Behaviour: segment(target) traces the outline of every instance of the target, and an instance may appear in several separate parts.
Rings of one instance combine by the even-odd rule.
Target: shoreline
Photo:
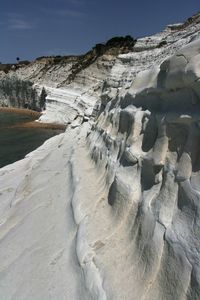
[[[51,123],[44,123],[36,121],[31,121],[29,122],[19,123],[8,127],[11,128],[37,128],[46,129],[59,130],[63,130],[61,131],[65,130],[67,126],[66,125]]]
[[[4,107],[0,107],[0,113],[1,111],[4,112],[14,113],[22,115],[27,115],[35,117],[38,117],[39,118],[42,114],[43,113],[32,110],[23,108],[18,108]]]
[[[7,127],[12,128],[38,128],[45,129],[60,130],[64,131],[66,129],[67,125],[61,124],[51,123],[47,123],[39,122],[38,119],[42,114],[41,112],[34,111],[29,109],[19,108],[1,107],[0,108],[0,112],[7,112],[21,115],[25,115],[35,117],[35,120],[15,124]]]

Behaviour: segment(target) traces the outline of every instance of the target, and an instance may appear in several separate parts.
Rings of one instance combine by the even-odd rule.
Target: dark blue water
[[[11,127],[14,125],[21,123],[32,121],[34,120],[34,116],[20,115],[15,113],[5,112],[0,112],[0,168],[21,159],[25,157],[25,155],[32,151],[44,143],[44,141],[55,135],[57,135],[63,131],[55,129],[33,128],[29,128]]]

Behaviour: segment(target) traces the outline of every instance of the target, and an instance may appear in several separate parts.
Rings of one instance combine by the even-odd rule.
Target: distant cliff
[[[78,56],[71,56],[39,57],[34,62],[21,61],[17,64],[0,64],[0,105],[4,106],[23,107],[28,107],[35,110],[41,110],[40,99],[43,95],[41,95],[41,88],[35,88],[33,84],[40,83],[56,86],[65,86],[70,84],[78,75],[80,73],[95,63],[97,59],[107,55],[111,56],[110,60],[114,61],[117,55],[121,53],[126,53],[131,50],[132,50],[136,42],[132,37],[129,36],[125,37],[118,37],[110,39],[106,44],[99,44],[86,54]],[[106,67],[110,68],[108,62]]]
[[[40,107],[40,99],[42,95],[41,94],[39,95],[37,91],[33,86],[33,83],[29,81],[18,79],[17,77],[13,76],[12,77],[4,78],[0,81],[0,102],[1,106],[5,106],[23,108],[27,108],[40,111],[43,107]]]

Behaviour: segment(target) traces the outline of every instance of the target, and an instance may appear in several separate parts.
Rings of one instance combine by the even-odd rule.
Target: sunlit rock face
[[[38,60],[16,70],[10,70],[8,74],[1,72],[0,75],[0,105],[12,107],[23,107],[24,103],[28,103],[32,109],[33,107],[32,103],[36,102],[38,108],[42,109],[40,101],[42,91],[44,88],[46,93],[45,110],[43,116],[41,117],[41,121],[46,122],[63,123],[67,124],[71,122],[76,118],[90,115],[94,105],[100,95],[104,80],[108,75],[116,59],[116,55],[106,54],[94,59],[94,62],[89,61],[80,67],[78,57],[70,58],[61,63],[55,63],[46,59]],[[12,92],[7,93],[7,89],[5,92],[5,86],[9,86]],[[26,86],[28,83],[31,87],[31,92],[27,91]],[[21,84],[17,84],[19,80]]]
[[[171,25],[163,32],[148,38],[138,39],[133,52],[120,55],[114,59],[104,75],[96,69],[96,62],[80,72],[71,83],[52,87],[45,85],[47,92],[47,111],[42,118],[47,121],[55,120],[68,123],[66,132],[47,141],[44,145],[28,155],[25,159],[0,170],[0,269],[0,299],[23,299],[38,300],[42,299],[109,300],[200,300],[200,294],[200,131],[200,44],[198,15],[183,25]],[[92,76],[91,69],[95,70]]]
[[[160,66],[138,74],[127,92],[123,95],[109,100],[105,108],[101,113],[89,136],[91,156],[97,165],[103,166],[108,192],[107,200],[112,212],[110,218],[115,226],[109,242],[119,239],[114,248],[115,253],[105,265],[105,270],[121,255],[115,271],[106,280],[116,282],[114,298],[120,299],[198,299],[200,295],[199,275],[200,271],[199,235],[200,229],[200,166],[199,162],[200,138],[199,116],[200,112],[199,58],[200,40],[191,43],[163,62]],[[124,264],[128,264],[126,283],[129,287],[130,298],[126,294],[125,290],[120,288],[121,277],[117,279],[115,274],[124,274]],[[103,248],[108,251],[107,243]]]

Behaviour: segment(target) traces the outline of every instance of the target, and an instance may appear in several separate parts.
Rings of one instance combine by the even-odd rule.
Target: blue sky
[[[140,0],[136,1],[132,0],[31,0],[0,0],[0,34],[1,38],[0,53],[0,62],[15,62],[17,55],[21,60],[29,59],[31,60],[39,56],[48,55],[79,54],[88,51],[91,47],[97,43],[105,41],[113,36],[129,34],[137,38],[138,37],[152,34],[163,29],[167,24],[181,22],[195,13],[200,10],[200,4],[198,0]]]

